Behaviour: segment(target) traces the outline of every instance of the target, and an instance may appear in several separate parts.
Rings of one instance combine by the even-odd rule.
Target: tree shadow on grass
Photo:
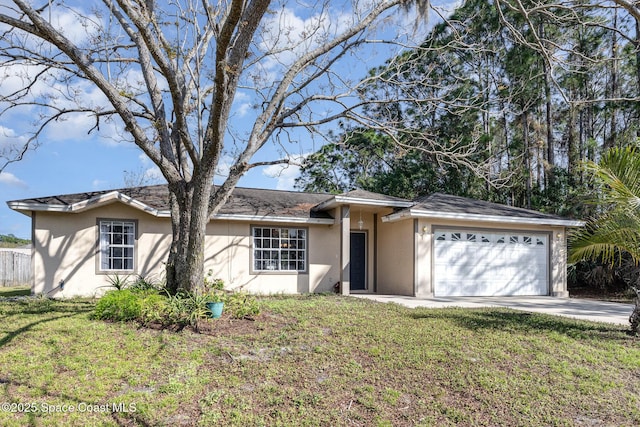
[[[7,333],[4,337],[0,338],[0,348],[7,344],[20,335],[32,329],[36,326],[39,325],[56,320],[64,318],[68,318],[76,316],[82,313],[75,313],[71,314],[53,317],[48,318],[39,320],[28,324],[13,331]]]
[[[0,376],[0,387],[5,388],[5,394],[10,397],[7,403],[28,404],[22,397],[11,398],[9,391],[9,386],[19,388],[26,388],[30,390],[36,389],[37,393],[32,395],[40,396],[39,400],[32,402],[40,409],[43,404],[52,405],[58,404],[61,405],[74,406],[77,413],[80,403],[93,408],[122,403],[116,398],[103,402],[89,401],[73,396],[64,393],[52,392],[45,387],[34,387],[27,383],[16,381]],[[142,418],[142,415],[134,411],[126,412],[115,411],[112,406],[108,412],[112,419],[120,426],[131,426],[131,420],[137,425],[145,427],[153,425]],[[28,419],[26,425],[34,426],[42,424],[36,419],[45,411],[37,410],[39,411],[22,412]],[[59,399],[60,403],[53,403],[51,399]],[[129,403],[125,403],[126,408]]]
[[[65,300],[63,301],[40,297],[33,297],[19,300],[0,301],[0,312],[5,315],[1,317],[8,317],[18,315],[31,315],[51,313],[71,313],[88,312],[94,309],[95,303],[93,300]]]
[[[516,333],[535,334],[555,332],[574,339],[589,340],[605,340],[623,342],[627,342],[632,339],[629,335],[629,330],[623,326],[603,323],[593,322],[538,313],[525,312],[503,308],[488,308],[470,309],[452,308],[450,309],[416,309],[409,313],[409,317],[417,320],[428,319],[442,319],[447,320],[461,327],[476,331],[485,330],[511,331]]]
[[[32,290],[28,287],[9,287],[5,288],[0,288],[0,298],[7,298],[23,296],[30,296]]]
[[[0,338],[0,349],[4,346],[25,333],[30,331],[36,327],[56,320],[84,315],[92,311],[95,304],[89,300],[56,301],[43,298],[33,298],[22,300],[7,302],[1,307],[7,312],[3,317],[22,316],[31,316],[34,320],[7,333]],[[9,398],[9,403],[25,403],[23,399],[17,397],[12,400],[8,387],[13,386],[19,389],[24,387],[38,390],[34,395],[41,396],[39,404],[51,404],[51,399],[60,399],[60,404],[75,405],[76,409],[80,402],[94,407],[118,402],[95,402],[83,400],[77,397],[62,393],[52,392],[45,387],[35,387],[27,383],[18,382],[6,377],[0,372],[0,387],[5,388],[5,393]],[[134,412],[117,412],[111,411],[110,415],[119,426],[127,426],[132,425],[132,420],[135,425],[146,426],[150,425],[141,415]],[[36,413],[25,413],[27,425],[39,425]],[[19,319],[3,319],[4,324],[10,326],[12,322],[19,322]]]
[[[36,326],[60,319],[65,318],[69,318],[85,314],[93,310],[93,304],[87,301],[80,301],[69,303],[60,303],[45,299],[35,299],[31,300],[19,301],[10,303],[6,314],[2,316],[2,321],[6,326],[10,326],[12,322],[8,318],[15,316],[39,316],[33,321],[12,331],[8,331],[4,336],[0,338],[0,348],[4,346],[22,334],[31,330]],[[43,316],[51,313],[51,314],[61,314],[51,317],[49,316],[45,317]]]

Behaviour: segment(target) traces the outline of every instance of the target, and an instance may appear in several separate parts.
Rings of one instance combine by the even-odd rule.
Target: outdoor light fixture
[[[363,229],[364,221],[362,219],[361,212],[360,210],[358,224],[359,230],[361,230]]]

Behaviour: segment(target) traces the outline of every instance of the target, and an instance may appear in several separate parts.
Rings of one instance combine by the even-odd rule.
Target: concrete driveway
[[[586,320],[625,325],[629,325],[629,316],[634,308],[632,304],[606,302],[587,299],[547,297],[543,296],[527,297],[440,297],[424,299],[406,296],[365,294],[350,294],[353,296],[383,302],[394,302],[410,308],[423,307],[431,308],[458,307],[478,308],[483,307],[502,307],[531,312],[537,312]]]

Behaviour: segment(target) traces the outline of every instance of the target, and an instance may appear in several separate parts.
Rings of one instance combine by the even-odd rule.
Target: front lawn
[[[0,287],[0,298],[5,297],[30,296],[30,287],[22,286],[20,287],[16,286],[14,287]]]
[[[176,425],[435,425],[640,425],[640,341],[626,334],[626,328],[503,309],[409,309],[399,306],[331,295],[265,298],[260,300],[262,312],[254,321],[225,318],[204,326],[200,335],[188,329],[177,332],[139,328],[135,323],[109,323],[89,319],[95,303],[86,299],[64,302],[35,299],[0,302],[0,425]]]

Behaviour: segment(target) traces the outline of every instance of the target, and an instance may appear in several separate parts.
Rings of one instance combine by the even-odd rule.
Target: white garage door
[[[489,232],[477,230],[435,230],[433,243],[434,267],[434,296],[479,296],[548,295],[549,259],[549,243],[547,234]]]

